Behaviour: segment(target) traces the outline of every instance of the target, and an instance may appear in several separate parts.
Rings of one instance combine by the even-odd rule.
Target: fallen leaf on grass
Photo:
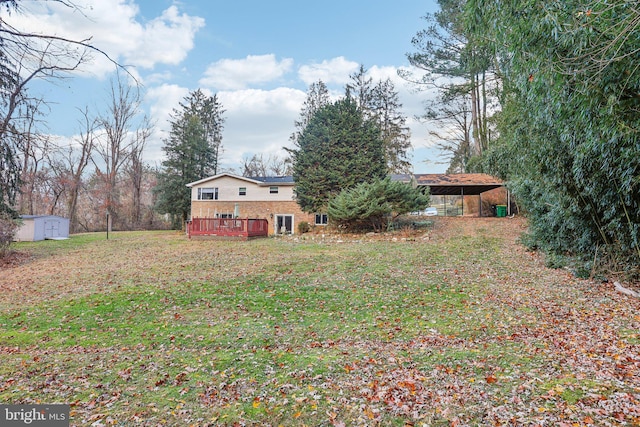
[[[492,384],[497,382],[498,380],[496,376],[492,374],[489,374],[485,379],[488,384]]]

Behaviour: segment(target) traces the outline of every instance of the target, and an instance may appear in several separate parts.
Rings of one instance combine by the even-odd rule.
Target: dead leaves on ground
[[[0,344],[0,399],[14,403],[65,402],[72,404],[72,415],[79,425],[239,425],[257,423],[269,425],[449,425],[611,426],[640,424],[640,302],[617,294],[603,285],[577,280],[565,272],[546,269],[540,259],[515,244],[524,224],[515,220],[454,220],[439,222],[429,242],[391,242],[372,251],[360,241],[308,245],[301,241],[273,241],[283,258],[255,264],[266,243],[255,243],[221,250],[201,241],[177,254],[140,243],[128,255],[141,270],[127,280],[144,287],[154,279],[152,292],[162,293],[163,312],[151,320],[155,329],[139,339],[147,345],[125,342],[114,328],[112,345],[57,347],[44,341],[30,346]],[[111,270],[104,274],[77,271],[65,286],[71,287],[76,279],[87,278],[111,291],[122,285],[123,273]],[[219,284],[224,276],[229,286],[216,289],[217,299],[180,299],[180,292],[198,290],[184,283]],[[141,320],[136,313],[150,310],[138,300],[125,315]],[[210,254],[209,270],[190,256]],[[116,319],[103,314],[96,326],[101,330]],[[153,252],[163,261],[157,266],[145,265]],[[26,318],[16,333],[29,333],[30,325]],[[387,258],[402,253],[411,260],[396,259],[390,266]],[[46,275],[46,293],[56,287]],[[30,291],[38,288],[33,276],[27,284]],[[342,301],[357,294],[363,301]],[[92,284],[81,289],[90,295]]]

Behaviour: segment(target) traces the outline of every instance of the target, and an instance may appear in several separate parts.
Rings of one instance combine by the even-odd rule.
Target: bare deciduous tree
[[[147,140],[151,134],[152,127],[146,118],[141,127],[137,130],[131,150],[129,163],[127,172],[132,185],[132,201],[131,224],[133,228],[140,228],[142,217],[142,203],[143,181],[145,174],[145,165],[143,161],[142,156]]]
[[[121,170],[127,164],[136,145],[135,131],[136,117],[139,113],[140,95],[138,88],[127,84],[118,76],[111,83],[109,105],[106,112],[96,120],[102,134],[96,140],[94,155],[92,161],[96,169],[96,174],[103,183],[104,187],[104,206],[105,212],[111,220],[117,220],[119,212],[119,198],[117,182]]]
[[[258,155],[254,154],[251,158],[245,157],[243,159],[243,170],[242,175],[246,177],[282,176],[291,174],[291,160],[288,158],[283,158],[276,155],[269,155],[265,158],[263,154]]]
[[[49,138],[39,134],[36,130],[36,116],[41,103],[39,102],[26,106],[26,114],[20,120],[19,127],[23,130],[19,133],[13,133],[6,137],[12,140],[11,144],[15,147],[16,153],[21,160],[20,181],[21,186],[17,204],[19,212],[33,215],[35,211],[34,201],[37,176],[46,158],[51,145]]]
[[[60,151],[62,157],[57,161],[51,161],[50,163],[60,181],[64,183],[66,195],[66,206],[67,214],[70,220],[70,232],[75,232],[79,230],[79,224],[77,212],[78,208],[78,200],[83,183],[83,176],[86,168],[91,158],[94,147],[96,120],[91,118],[87,108],[81,110],[82,118],[79,133],[71,145]]]
[[[20,175],[23,164],[17,144],[23,139],[32,137],[24,136],[30,131],[22,126],[25,120],[43,100],[30,98],[27,89],[30,83],[36,80],[54,80],[64,78],[88,61],[92,52],[99,53],[111,61],[119,68],[122,68],[104,52],[91,44],[90,39],[73,40],[58,36],[29,32],[11,25],[12,14],[20,13],[20,7],[25,3],[14,0],[0,0],[0,210],[14,214],[15,202],[20,189]],[[47,0],[76,10],[80,10],[72,0]]]

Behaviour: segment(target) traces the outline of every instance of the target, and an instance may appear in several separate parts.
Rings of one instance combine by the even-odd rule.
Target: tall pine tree
[[[492,112],[497,108],[497,98],[501,89],[501,82],[494,68],[495,59],[485,43],[480,40],[483,35],[470,32],[465,24],[465,8],[468,0],[437,0],[441,10],[433,14],[426,15],[427,28],[417,33],[411,42],[418,52],[406,55],[414,68],[421,71],[421,75],[416,76],[413,71],[405,71],[401,76],[427,90],[436,89],[439,96],[435,103],[427,105],[427,110],[424,118],[441,122],[436,126],[441,129],[452,127],[466,126],[467,117],[470,113],[470,132],[460,129],[467,140],[459,141],[460,132],[456,131],[455,136],[451,137],[444,132],[434,135],[447,149],[443,150],[449,154],[452,148],[460,148],[452,153],[452,158],[464,157],[469,148],[475,156],[482,156],[490,144],[491,131],[490,127]]]
[[[216,96],[208,97],[198,90],[189,94],[180,105],[181,109],[174,109],[172,117],[170,134],[163,148],[167,159],[162,162],[162,168],[158,177],[158,184],[155,190],[157,195],[156,210],[162,213],[168,213],[172,215],[175,227],[180,227],[188,217],[190,209],[190,193],[186,186],[187,184],[216,174],[221,147],[223,126],[224,120],[223,115],[224,111]]]
[[[374,121],[365,119],[363,112],[352,97],[348,97],[323,107],[315,113],[295,143],[298,148],[290,150],[293,162],[293,174],[296,185],[295,193],[297,202],[305,212],[314,213],[326,210],[329,199],[344,189],[352,187],[363,182],[371,182],[383,178],[386,174],[383,144],[379,130]]]
[[[384,145],[384,151],[387,168],[389,173],[408,173],[412,171],[412,166],[410,160],[409,153],[412,147],[410,130],[406,124],[406,118],[401,112],[402,105],[399,101],[398,93],[395,90],[393,83],[390,79],[378,82],[373,90],[373,95],[371,107],[373,112],[373,117],[379,127]]]

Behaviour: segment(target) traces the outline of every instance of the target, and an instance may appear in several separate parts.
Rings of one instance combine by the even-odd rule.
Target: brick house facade
[[[292,176],[278,177],[242,177],[227,173],[223,173],[194,182],[187,185],[191,190],[191,218],[249,218],[266,219],[269,224],[269,234],[296,234],[298,223],[305,221],[312,225],[321,225],[326,224],[326,215],[317,215],[304,213],[294,199],[294,182]]]
[[[272,177],[242,177],[227,173],[223,173],[194,182],[187,185],[191,190],[191,218],[238,218],[267,219],[269,234],[295,234],[299,223],[304,221],[313,226],[322,226],[327,224],[327,213],[308,214],[302,211],[295,200],[294,193],[295,184],[292,176]],[[450,209],[445,198],[459,197],[462,201],[462,208],[456,211],[455,215],[469,213],[469,202],[466,209],[464,199],[470,196],[478,199],[476,206],[483,206],[482,194],[493,190],[501,191],[496,200],[505,199],[509,215],[511,212],[511,203],[509,194],[502,181],[485,174],[419,174],[415,175],[393,175],[392,180],[428,187],[432,196],[445,196],[441,214],[448,215]],[[475,212],[480,216],[491,214],[486,208]]]

